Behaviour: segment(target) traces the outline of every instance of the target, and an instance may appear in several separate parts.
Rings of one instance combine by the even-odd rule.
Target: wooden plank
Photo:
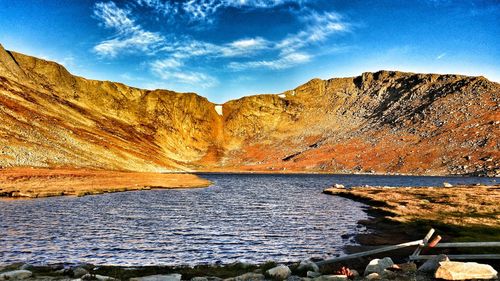
[[[425,245],[419,245],[415,250],[412,255],[413,256],[418,256],[423,248],[428,242],[434,233],[436,231],[432,228],[431,228],[424,238],[423,240],[423,244]]]
[[[446,255],[448,256],[450,260],[462,260],[477,259],[481,260],[482,259],[500,259],[500,254],[473,254],[469,255]],[[435,257],[437,255],[420,255],[418,256],[410,256],[410,260],[425,260],[430,259]]]
[[[448,248],[467,247],[500,247],[500,242],[457,242],[455,243],[439,243],[433,248]]]
[[[321,266],[329,264],[340,261],[367,256],[379,253],[395,250],[413,246],[422,245],[423,245],[423,240],[415,240],[417,241],[413,241],[395,245],[387,246],[367,251],[348,255],[322,261],[318,262],[317,265]]]

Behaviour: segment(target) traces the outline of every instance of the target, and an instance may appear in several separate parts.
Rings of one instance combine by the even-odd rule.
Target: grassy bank
[[[94,170],[72,169],[46,169],[17,168],[0,170],[0,197],[19,198],[33,198],[68,195],[79,196],[112,192],[116,192],[148,189],[155,188],[185,188],[206,187],[210,185],[210,181],[201,178],[195,175],[189,174],[171,174],[128,172]]]

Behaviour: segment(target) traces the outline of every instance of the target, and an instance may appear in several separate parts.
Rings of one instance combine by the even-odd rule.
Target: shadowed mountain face
[[[484,78],[453,75],[419,74],[385,71],[365,73],[355,78],[315,79],[293,90],[277,95],[257,95],[230,101],[221,106],[213,104],[205,98],[192,93],[178,93],[166,90],[143,90],[112,82],[90,80],[71,75],[64,67],[52,62],[5,50],[0,45],[0,167],[24,166],[43,167],[80,167],[118,170],[151,171],[190,170],[207,171],[291,171],[360,172],[434,174],[500,174],[500,153],[499,144],[500,120],[499,105],[500,85]]]

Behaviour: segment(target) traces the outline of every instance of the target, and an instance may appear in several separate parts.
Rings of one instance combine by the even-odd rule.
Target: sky
[[[500,83],[500,1],[444,0],[345,0],[103,0],[0,0],[0,43],[7,49],[62,63],[73,74],[92,79],[116,81],[135,87],[150,89],[166,89],[182,92],[195,92],[218,104],[247,95],[265,93],[279,93],[296,87],[312,79],[356,76],[368,71],[389,70],[430,73],[449,73],[482,76]]]

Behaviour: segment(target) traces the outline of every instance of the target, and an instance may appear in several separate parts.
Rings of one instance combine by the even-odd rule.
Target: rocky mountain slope
[[[220,107],[193,93],[178,93],[166,90],[143,90],[112,82],[90,80],[71,75],[63,66],[51,62],[6,50],[0,46],[0,167],[26,166],[37,167],[79,167],[116,170],[149,171],[195,170],[202,171],[274,171],[403,173],[420,174],[481,174],[496,175],[500,173],[499,144],[500,122],[499,105],[500,85],[484,78],[453,75],[419,74],[388,71],[365,73],[358,77],[323,80],[315,79],[293,90],[277,95],[261,95],[245,97],[227,102]]]

